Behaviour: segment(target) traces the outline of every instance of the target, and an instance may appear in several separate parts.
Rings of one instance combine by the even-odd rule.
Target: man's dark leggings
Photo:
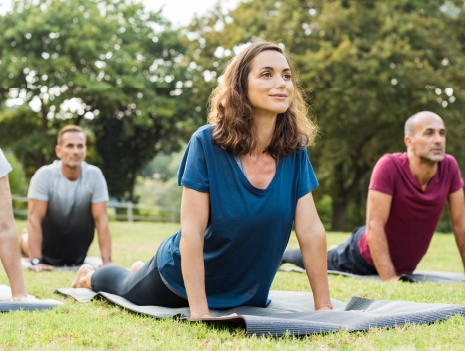
[[[327,253],[327,258],[328,270],[339,271],[360,275],[378,275],[377,271],[375,267],[367,263],[360,253],[358,244],[361,236],[366,231],[366,225],[355,229],[350,237],[342,244]],[[294,249],[287,249],[283,256],[282,263],[291,263],[305,269],[300,248]]]

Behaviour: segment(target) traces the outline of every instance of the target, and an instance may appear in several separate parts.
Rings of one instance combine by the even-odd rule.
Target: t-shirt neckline
[[[404,162],[404,170],[407,174],[407,175],[410,180],[414,185],[421,193],[425,194],[431,190],[433,185],[434,185],[439,177],[441,166],[442,161],[438,163],[438,167],[436,173],[430,180],[425,189],[423,191],[422,186],[420,182],[414,177],[410,168],[410,164],[409,160],[408,155],[407,153],[404,153],[405,157]]]
[[[271,191],[279,177],[281,171],[283,160],[279,160],[276,172],[272,180],[266,189],[260,189],[255,187],[244,174],[240,168],[235,158],[233,152],[227,151],[230,163],[232,164],[240,178],[246,187],[253,192],[259,195],[265,195]]]
[[[81,171],[79,177],[75,180],[71,180],[64,175],[61,166],[62,166],[62,162],[61,160],[57,160],[53,162],[55,163],[56,161],[56,165],[59,175],[65,179],[69,182],[76,184],[82,178],[84,170],[84,166],[85,162],[84,160],[81,164]]]

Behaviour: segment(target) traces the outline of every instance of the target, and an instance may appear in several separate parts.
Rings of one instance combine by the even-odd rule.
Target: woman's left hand
[[[29,302],[33,302],[38,300],[34,299],[33,299],[27,296],[17,296],[12,298],[8,299],[8,301],[12,301]]]

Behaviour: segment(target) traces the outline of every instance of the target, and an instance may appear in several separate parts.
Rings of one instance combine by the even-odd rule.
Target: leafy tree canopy
[[[11,147],[24,162],[27,174],[31,176],[37,168],[53,161],[56,132],[66,124],[79,124],[88,129],[91,147],[89,160],[100,165],[107,179],[111,194],[120,198],[128,194],[132,198],[136,173],[161,150],[170,151],[179,149],[179,139],[190,125],[189,115],[183,111],[187,93],[183,88],[190,86],[189,72],[183,68],[182,60],[185,49],[179,40],[179,35],[159,13],[145,11],[142,5],[120,0],[19,0],[14,2],[13,11],[0,18],[0,103],[4,108],[0,115],[0,140]],[[17,101],[21,106],[12,106]]]

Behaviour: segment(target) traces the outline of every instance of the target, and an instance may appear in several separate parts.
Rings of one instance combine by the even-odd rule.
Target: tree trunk
[[[34,158],[36,169],[37,170],[43,166],[45,165],[45,156],[41,149],[39,149],[35,157]]]
[[[365,185],[365,179],[368,168],[366,167],[352,167],[351,170],[354,174],[353,180],[348,184],[344,172],[343,162],[341,162],[335,166],[334,171],[335,172],[334,177],[332,197],[332,231],[345,231],[346,218],[347,208],[350,202],[358,191],[360,191],[360,187]],[[361,203],[362,208],[366,208],[366,201]],[[366,198],[366,193],[361,196]],[[355,165],[355,162],[351,163]]]
[[[131,177],[129,193],[129,200],[130,202],[134,202],[134,192],[136,180],[136,173],[135,169],[132,173]]]
[[[365,175],[361,177],[360,184],[360,211],[362,219],[364,224],[366,223],[367,200],[367,195],[368,191],[366,182],[367,176],[368,175]]]
[[[81,122],[84,117],[84,115],[80,115],[76,117],[75,122],[74,120],[75,125],[79,126]]]
[[[48,122],[47,115],[48,113],[46,108],[44,104],[44,102],[41,98],[41,103],[42,121],[42,128],[44,132],[47,132],[48,130]]]
[[[345,183],[344,171],[342,161],[334,166],[334,180],[332,198],[332,222],[331,231],[345,231],[346,214],[347,204],[348,202],[346,194]]]
[[[42,129],[44,134],[47,135],[49,127],[48,126],[48,122],[47,115],[48,113],[44,104],[44,101],[41,99],[42,125]],[[39,147],[35,158],[36,168],[38,169],[45,165],[46,158],[44,153],[42,151],[42,147]]]
[[[340,232],[345,231],[346,217],[347,208],[348,202],[344,199],[333,199],[332,204],[332,223],[331,230],[334,231]]]

